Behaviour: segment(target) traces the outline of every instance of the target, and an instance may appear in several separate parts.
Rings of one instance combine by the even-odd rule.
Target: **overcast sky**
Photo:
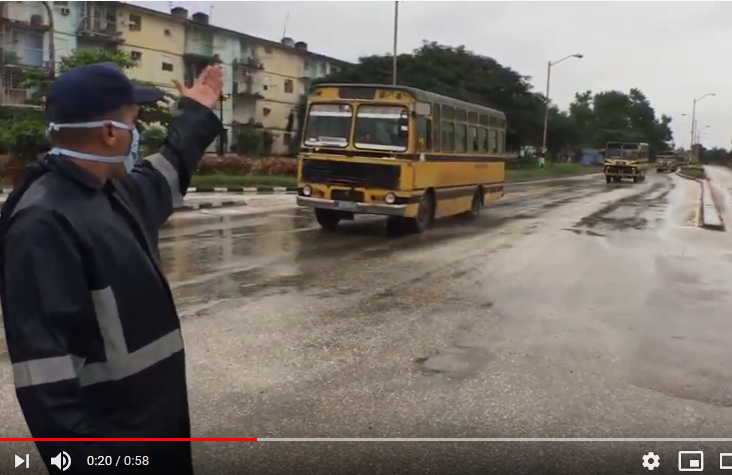
[[[423,2],[405,0],[399,6],[399,52],[409,52],[420,46],[423,39],[454,46],[463,45],[474,52],[491,57],[530,78],[536,90],[544,92],[547,62],[577,52],[584,54],[584,60],[571,59],[553,68],[550,96],[560,108],[566,109],[577,91],[627,90],[637,86],[650,100],[658,117],[663,113],[673,117],[672,127],[676,144],[687,147],[689,143],[692,99],[713,91],[718,95],[697,103],[697,122],[703,130],[701,141],[706,147],[717,146],[729,148],[732,137],[732,115],[727,104],[732,104],[732,59],[728,53],[732,42],[732,3],[682,2],[639,2],[635,3],[605,2]],[[166,11],[173,5],[183,5],[191,11],[212,12],[212,24],[276,41],[280,41],[288,12],[287,36],[307,42],[310,50],[356,63],[359,56],[391,52],[394,2],[131,2]]]

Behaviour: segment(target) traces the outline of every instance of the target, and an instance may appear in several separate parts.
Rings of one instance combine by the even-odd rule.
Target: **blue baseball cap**
[[[157,88],[136,86],[112,63],[101,63],[74,68],[61,75],[50,87],[47,99],[46,117],[49,122],[62,123],[69,123],[90,121],[98,119],[108,113],[126,105],[137,104],[151,104],[163,98],[163,92]]]

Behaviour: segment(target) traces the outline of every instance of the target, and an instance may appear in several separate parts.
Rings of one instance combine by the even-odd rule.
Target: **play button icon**
[[[15,467],[16,469],[22,466],[27,469],[29,468],[29,454],[25,454],[24,458],[18,455],[16,453],[14,459],[15,463]]]

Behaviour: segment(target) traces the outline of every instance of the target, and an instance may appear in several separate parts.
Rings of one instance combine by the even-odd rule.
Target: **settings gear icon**
[[[643,461],[642,466],[648,470],[652,471],[660,466],[660,456],[651,451],[646,454],[642,457]]]

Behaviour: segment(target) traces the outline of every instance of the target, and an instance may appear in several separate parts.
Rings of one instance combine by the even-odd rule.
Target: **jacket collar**
[[[56,155],[48,155],[43,159],[43,163],[50,169],[57,172],[66,178],[79,184],[86,188],[93,190],[100,190],[104,187],[104,183],[100,181],[93,175],[86,171],[70,160],[62,156]]]

